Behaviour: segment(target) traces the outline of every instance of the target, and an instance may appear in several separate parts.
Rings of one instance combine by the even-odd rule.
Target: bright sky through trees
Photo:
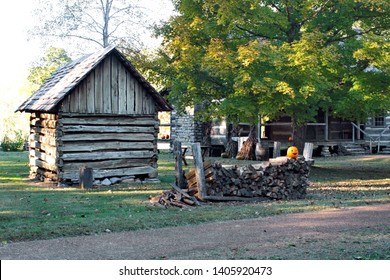
[[[5,1],[3,4],[2,15],[0,18],[0,23],[2,27],[2,41],[0,45],[0,96],[1,100],[5,100],[17,94],[22,85],[32,63],[44,55],[45,51],[36,39],[28,41],[27,31],[35,25],[33,13],[34,5],[37,1],[27,0],[16,0],[14,1]],[[142,2],[148,10],[150,15],[155,19],[160,20],[169,18],[172,13],[173,8],[170,0],[144,0]],[[55,47],[63,48],[67,51],[70,51],[67,46],[62,46],[61,43],[56,43]],[[151,39],[149,34],[145,34],[143,40],[147,40]]]

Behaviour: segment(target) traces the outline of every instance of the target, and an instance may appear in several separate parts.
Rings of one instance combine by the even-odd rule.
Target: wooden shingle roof
[[[16,111],[33,112],[57,112],[58,108],[57,105],[108,55],[115,54],[125,67],[146,90],[153,98],[159,111],[171,111],[172,107],[156,90],[134,67],[124,55],[114,47],[109,47],[95,53],[82,57],[66,64],[57,70],[37,91],[18,107]]]

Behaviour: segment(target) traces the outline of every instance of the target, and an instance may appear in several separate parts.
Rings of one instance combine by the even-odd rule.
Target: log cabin
[[[370,118],[365,123],[353,122],[334,117],[327,112],[319,110],[314,122],[307,123],[305,127],[306,141],[312,143],[320,155],[330,157],[331,153],[360,155],[370,153],[368,152],[390,153],[390,112],[384,112],[383,115]],[[271,149],[275,141],[280,142],[283,149],[287,149],[293,143],[289,140],[293,133],[292,128],[291,116],[284,116],[276,120],[259,123],[257,132],[261,137],[260,141]],[[182,116],[177,117],[173,110],[172,116],[176,116],[171,123],[171,139],[181,141],[186,144],[197,139],[202,139],[198,135],[202,124],[194,120],[194,111],[188,111]],[[219,156],[224,151],[226,143],[226,120],[213,122],[211,133],[211,155]],[[244,141],[248,135],[250,124],[246,123],[239,123],[239,135]],[[189,136],[194,135],[191,139],[185,139],[191,137]]]
[[[141,178],[157,178],[157,136],[159,128],[158,111],[171,111],[172,107],[134,67],[121,52],[114,47],[108,47],[97,52],[80,58],[68,63],[56,71],[35,93],[19,106],[17,111],[31,113],[30,122],[29,153],[30,175],[39,179],[72,184],[79,182],[79,168],[92,167],[94,179],[132,176]]]

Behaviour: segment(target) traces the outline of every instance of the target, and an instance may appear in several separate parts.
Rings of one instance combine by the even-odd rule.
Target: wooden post
[[[325,141],[328,141],[329,139],[329,112],[328,109],[325,113],[325,131],[324,135],[325,133],[324,137],[325,135]]]
[[[81,166],[79,170],[79,181],[80,187],[81,189],[88,188],[92,188],[93,184],[93,169],[85,166]]]
[[[275,141],[274,144],[273,154],[273,158],[275,158],[280,157],[281,153],[280,152],[281,146],[281,142],[279,142]]]
[[[360,130],[357,130],[357,140],[361,140],[361,134]],[[361,124],[359,120],[357,123],[357,125],[360,129],[361,128]]]
[[[174,149],[175,163],[176,185],[181,189],[185,188],[184,178],[183,178],[182,159],[182,151],[181,142],[179,141],[175,141],[174,144]]]
[[[198,191],[200,195],[200,199],[204,199],[207,195],[206,188],[206,184],[204,171],[204,167],[202,158],[201,151],[200,143],[193,143],[192,146],[192,150],[194,159],[195,171],[196,178],[198,186]]]
[[[305,160],[309,166],[315,165],[314,164],[314,159],[312,159],[313,147],[313,143],[305,143],[304,149],[303,151],[303,155],[305,159]]]
[[[305,160],[309,160],[312,159],[313,147],[313,143],[305,143],[303,153],[303,157],[304,155]]]

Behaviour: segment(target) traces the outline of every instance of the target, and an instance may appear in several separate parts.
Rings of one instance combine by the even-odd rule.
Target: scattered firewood
[[[149,202],[154,205],[167,208],[171,206],[179,207],[180,208],[184,208],[190,206],[199,206],[201,205],[199,201],[193,196],[184,190],[179,188],[175,185],[172,185],[172,189],[170,190],[165,191],[161,194],[153,197],[154,196],[149,196]]]

